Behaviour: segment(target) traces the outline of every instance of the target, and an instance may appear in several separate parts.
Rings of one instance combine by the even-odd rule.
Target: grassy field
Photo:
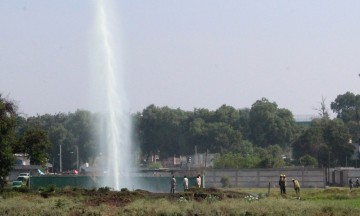
[[[24,192],[8,190],[1,193],[0,204],[0,215],[104,215],[219,215],[348,215],[360,215],[360,189],[354,189],[351,191],[347,188],[307,189],[302,189],[300,201],[297,199],[293,189],[289,187],[287,197],[281,196],[277,188],[272,188],[268,196],[268,189],[240,189],[236,188],[230,189],[192,189],[186,193],[179,192],[174,195],[150,193],[146,191],[129,191],[125,190],[117,192],[111,191],[105,188],[97,190],[85,190],[73,188],[57,189],[53,187],[34,192]]]

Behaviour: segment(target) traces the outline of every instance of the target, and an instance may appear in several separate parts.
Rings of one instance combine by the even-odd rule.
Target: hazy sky
[[[360,90],[360,1],[303,0],[299,1],[273,0],[233,0],[138,0],[119,1],[111,7],[116,16],[111,22],[111,29],[117,32],[118,45],[111,47],[122,55],[123,78],[131,112],[141,111],[151,104],[189,110],[196,108],[205,108],[214,110],[224,104],[239,108],[250,107],[255,101],[264,97],[281,107],[289,109],[295,114],[316,114],[315,108],[319,108],[322,97],[326,98],[327,107],[337,96],[348,91],[358,94]],[[99,111],[99,97],[94,95],[94,85],[91,74],[92,66],[97,54],[93,47],[96,42],[96,21],[94,0],[59,0],[55,1],[15,0],[0,0],[0,94],[18,102],[20,112],[29,115],[64,112],[73,112],[77,109]]]

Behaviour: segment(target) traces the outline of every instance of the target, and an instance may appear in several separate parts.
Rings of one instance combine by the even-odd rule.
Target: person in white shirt
[[[198,188],[201,188],[201,178],[200,174],[199,174],[196,179],[196,183]]]
[[[171,183],[171,193],[174,194],[175,193],[176,181],[176,180],[174,176],[172,176]]]
[[[186,175],[185,174],[183,181],[184,191],[187,191],[188,189],[188,185],[189,181]]]

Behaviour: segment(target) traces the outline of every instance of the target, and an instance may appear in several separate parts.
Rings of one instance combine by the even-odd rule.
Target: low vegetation
[[[5,190],[1,193],[0,204],[0,215],[97,215],[200,215],[360,215],[360,189],[354,189],[350,191],[346,188],[308,189],[302,189],[301,200],[297,199],[294,192],[289,188],[287,197],[281,196],[277,188],[272,188],[269,195],[268,190],[264,188],[260,189],[197,189],[193,188],[186,192],[179,192],[173,195],[167,194],[152,193],[142,190],[130,191],[124,188],[120,191],[112,191],[108,188],[104,188],[89,190],[74,188],[69,188],[59,189],[52,186],[37,191],[17,190]]]

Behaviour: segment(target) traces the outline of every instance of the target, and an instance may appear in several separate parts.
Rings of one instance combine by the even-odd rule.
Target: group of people
[[[353,181],[351,177],[349,180],[349,185],[350,191],[352,189],[354,185],[353,186]],[[355,183],[355,187],[357,188],[360,187],[360,182],[358,178],[357,178]]]
[[[281,195],[286,196],[286,175],[282,174],[280,175],[279,184]],[[300,199],[300,184],[298,180],[293,178],[292,180],[294,189],[296,193],[298,199]],[[172,176],[171,181],[170,179],[171,189],[170,193],[175,193],[176,186],[177,184],[175,176]],[[185,175],[183,179],[183,185],[184,191],[187,191],[189,188],[189,180],[187,176]],[[196,185],[194,185],[198,188],[201,188],[201,183],[202,183],[201,179],[201,175],[199,174],[196,178]],[[351,181],[351,189],[352,187],[352,181],[350,178],[349,183],[349,185]],[[360,185],[359,180],[358,178],[357,181],[357,185]]]
[[[282,174],[280,175],[279,184],[281,195],[286,196],[286,175]],[[294,189],[296,193],[298,199],[300,199],[300,184],[298,180],[296,179],[292,179]]]
[[[176,186],[177,184],[175,176],[172,176],[171,181],[170,179],[171,189],[170,193],[175,193]],[[189,180],[187,176],[185,175],[183,179],[183,185],[184,191],[187,191],[189,188]],[[194,185],[198,188],[201,188],[201,183],[202,183],[201,179],[201,175],[199,174],[196,178],[196,185]]]

